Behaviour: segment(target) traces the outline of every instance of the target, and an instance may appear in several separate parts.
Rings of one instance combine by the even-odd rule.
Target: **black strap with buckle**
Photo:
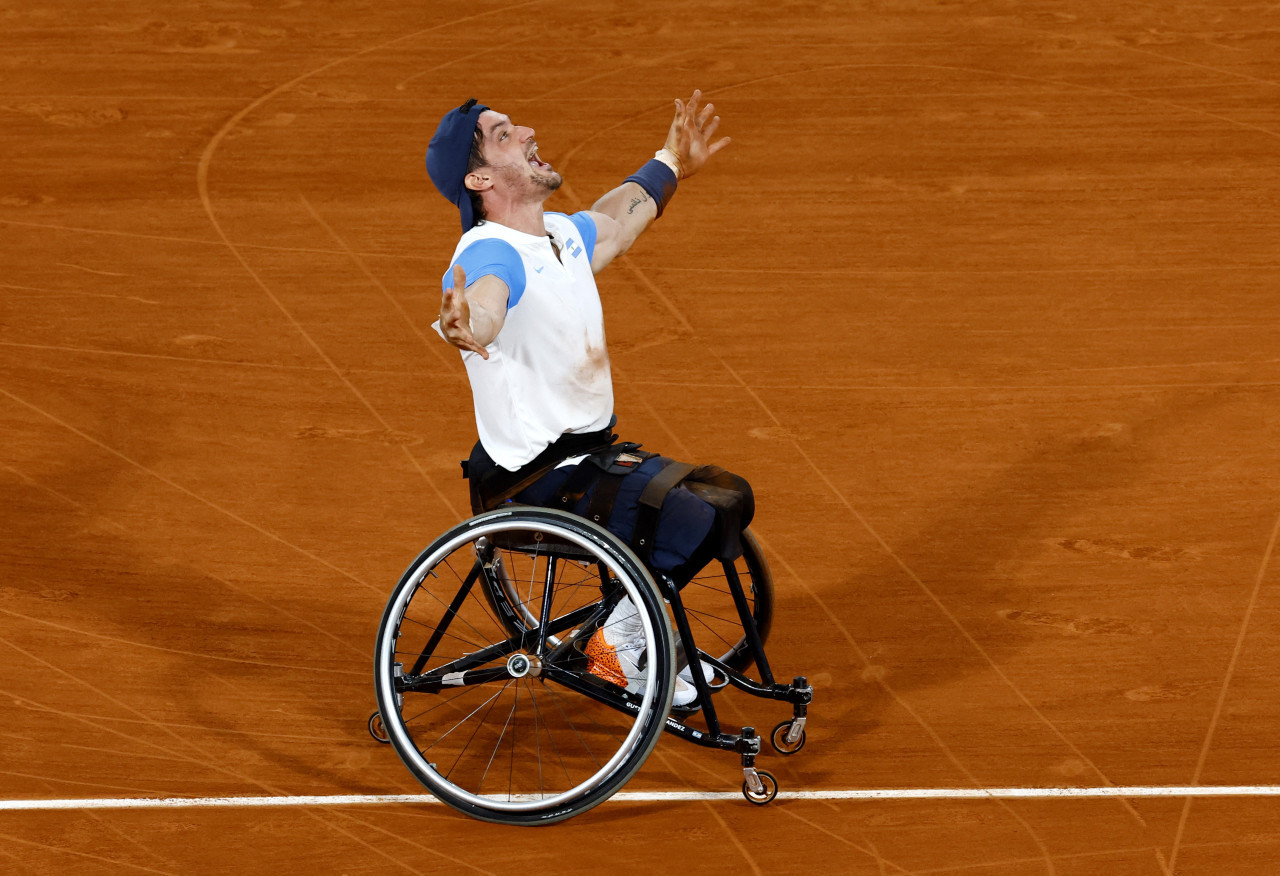
[[[506,469],[494,462],[479,441],[474,445],[470,459],[463,464],[463,475],[470,481],[472,512],[477,514],[497,507],[551,471],[566,459],[607,450],[618,440],[611,430],[616,418],[607,429],[586,433],[566,433],[543,450],[536,458],[515,471]]]
[[[671,461],[647,483],[639,498],[639,506],[632,541],[632,547],[645,563],[649,562],[660,518],[661,509],[669,493],[698,467],[694,464]]]

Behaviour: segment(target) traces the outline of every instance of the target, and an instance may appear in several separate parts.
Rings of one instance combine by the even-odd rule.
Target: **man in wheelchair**
[[[614,401],[601,304],[594,277],[629,248],[670,202],[680,180],[694,175],[729,139],[712,140],[720,119],[697,90],[687,102],[678,100],[664,147],[620,185],[574,216],[542,210],[544,201],[562,184],[562,176],[540,156],[534,130],[472,100],[445,114],[429,144],[425,162],[434,185],[459,209],[463,231],[444,279],[438,333],[461,351],[472,390],[479,439],[465,465],[474,514],[511,502],[567,510],[597,522],[627,543],[666,586],[683,587],[712,559],[732,561],[742,553],[741,536],[754,511],[748,482],[719,468],[678,463],[619,440],[612,430]],[[632,655],[644,652],[644,638],[634,604],[624,598],[587,644],[588,671],[632,691],[645,689],[645,674]],[[680,669],[672,705],[691,709],[697,697],[690,666]],[[712,669],[698,666],[709,681]]]

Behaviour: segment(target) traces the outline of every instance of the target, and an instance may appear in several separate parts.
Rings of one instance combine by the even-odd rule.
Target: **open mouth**
[[[539,157],[537,148],[535,147],[528,157],[528,161],[531,166],[540,170],[550,169],[552,167],[549,163],[541,161]]]

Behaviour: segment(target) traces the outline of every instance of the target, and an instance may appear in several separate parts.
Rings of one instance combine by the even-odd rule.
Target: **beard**
[[[542,174],[535,171],[532,175],[532,180],[534,184],[545,189],[549,192],[553,192],[559,189],[563,182],[563,177],[558,171],[553,171],[549,174]]]
[[[562,175],[553,170],[550,174],[537,172],[529,165],[520,165],[512,164],[498,168],[507,185],[516,190],[528,188],[547,194],[558,190],[563,182]]]

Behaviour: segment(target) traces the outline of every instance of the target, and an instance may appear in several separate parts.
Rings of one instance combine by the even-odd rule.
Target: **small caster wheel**
[[[770,737],[771,743],[775,750],[786,756],[792,755],[800,751],[806,743],[806,732],[801,726],[798,738],[793,742],[788,742],[787,737],[793,727],[794,719],[779,723],[773,730]]]
[[[370,717],[368,721],[368,730],[373,739],[382,744],[390,744],[391,740],[387,731],[380,712],[375,711]]]
[[[778,784],[776,778],[769,772],[757,769],[756,773],[762,785],[762,790],[758,793],[751,790],[749,783],[744,780],[742,788],[743,795],[747,800],[756,805],[766,805],[776,797],[778,790]]]

